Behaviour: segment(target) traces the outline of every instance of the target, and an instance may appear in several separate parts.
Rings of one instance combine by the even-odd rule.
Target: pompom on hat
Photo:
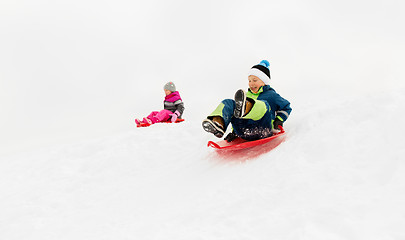
[[[174,83],[173,82],[169,82],[165,84],[163,88],[164,90],[168,90],[172,92],[175,92],[176,91],[176,87]]]
[[[250,70],[248,74],[248,76],[252,75],[257,77],[261,79],[266,85],[270,85],[270,81],[271,77],[270,76],[270,72],[269,68],[270,64],[267,60],[263,60],[258,64],[253,66]]]

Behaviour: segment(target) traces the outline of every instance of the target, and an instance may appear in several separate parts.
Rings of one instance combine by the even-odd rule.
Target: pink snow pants
[[[164,122],[168,121],[171,117],[170,118],[170,114],[172,114],[172,112],[168,110],[164,109],[160,111],[154,111],[149,114],[147,118],[149,118],[153,123]]]

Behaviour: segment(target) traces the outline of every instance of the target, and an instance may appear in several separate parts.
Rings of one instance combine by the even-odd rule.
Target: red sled
[[[236,139],[231,142],[226,142],[228,141],[224,140],[217,142],[209,141],[207,145],[209,147],[216,148],[214,149],[221,150],[239,150],[253,147],[258,146],[264,144],[269,143],[271,149],[275,148],[277,146],[284,140],[284,136],[285,132],[283,128],[280,125],[279,127],[281,131],[267,138],[251,141],[245,140],[241,138]]]
[[[137,127],[148,127],[153,124],[150,124],[142,122],[139,124],[137,124]],[[178,117],[174,123],[177,123],[185,121],[183,120],[185,119],[180,119]],[[165,122],[161,122],[164,123],[172,123],[171,121],[167,121]]]

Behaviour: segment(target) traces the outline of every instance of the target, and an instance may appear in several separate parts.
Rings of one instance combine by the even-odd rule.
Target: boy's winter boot
[[[255,102],[254,101],[254,100],[248,97],[246,97],[246,102],[245,107],[246,105],[245,110],[245,114],[243,116],[247,115],[249,113],[253,106]]]
[[[245,115],[246,98],[246,94],[244,90],[240,89],[235,93],[235,95],[234,99],[235,103],[234,117],[236,118],[240,118]]]
[[[216,137],[221,138],[224,134],[225,131],[224,126],[224,119],[223,121],[222,117],[216,116],[211,118],[213,119],[212,120],[207,118],[208,119],[203,120],[202,125],[203,129],[208,132],[214,134]]]

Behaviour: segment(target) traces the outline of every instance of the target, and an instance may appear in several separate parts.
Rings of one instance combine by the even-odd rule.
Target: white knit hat
[[[248,76],[252,75],[257,77],[261,79],[266,85],[270,85],[270,80],[271,80],[269,67],[270,65],[270,64],[267,60],[263,60],[258,64],[253,66],[250,70],[248,74]]]

